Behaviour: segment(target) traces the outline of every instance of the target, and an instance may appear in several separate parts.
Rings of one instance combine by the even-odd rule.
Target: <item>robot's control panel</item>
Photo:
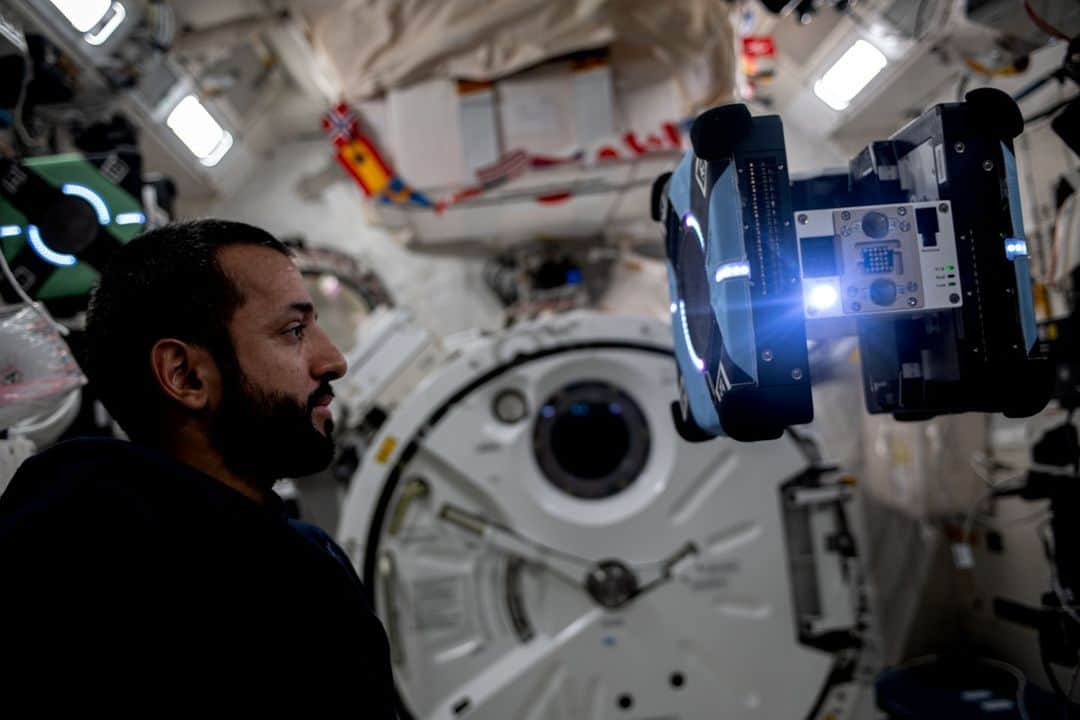
[[[806,318],[819,318],[933,311],[961,307],[963,295],[959,276],[955,234],[948,201],[927,202],[813,210],[796,213],[796,222]]]

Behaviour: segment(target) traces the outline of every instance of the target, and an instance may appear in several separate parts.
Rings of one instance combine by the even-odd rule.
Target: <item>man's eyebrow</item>
[[[286,313],[298,312],[304,315],[315,315],[315,309],[313,304],[308,302],[294,302],[289,305]]]

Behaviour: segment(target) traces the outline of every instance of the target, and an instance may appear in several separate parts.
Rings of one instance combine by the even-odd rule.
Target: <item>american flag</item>
[[[496,163],[476,169],[476,180],[483,186],[489,186],[518,176],[525,172],[530,166],[531,160],[527,152],[523,150],[516,150],[503,155]]]
[[[342,101],[337,104],[322,117],[322,126],[330,135],[331,142],[336,146],[340,146],[346,143],[356,135],[358,130],[358,122],[357,117],[349,105]]]

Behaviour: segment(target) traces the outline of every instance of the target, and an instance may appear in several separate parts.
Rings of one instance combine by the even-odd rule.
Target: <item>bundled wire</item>
[[[1047,34],[1053,37],[1067,41],[1071,40],[1066,34],[1043,19],[1033,8],[1030,0],[1024,0],[1023,5],[1026,12],[1034,24]]]
[[[12,287],[23,302],[28,306],[47,324],[55,328],[60,335],[65,336],[69,335],[69,330],[64,326],[57,322],[47,313],[42,308],[39,303],[35,303],[26,293],[15,277],[5,256],[0,247],[0,270],[8,282]]]

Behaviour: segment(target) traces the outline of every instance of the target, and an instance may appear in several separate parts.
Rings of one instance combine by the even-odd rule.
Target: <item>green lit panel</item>
[[[121,244],[127,243],[143,229],[144,222],[139,221],[143,212],[141,204],[123,189],[106,179],[95,166],[76,153],[28,159],[22,164],[59,190],[70,184],[88,189],[101,200],[108,215],[107,232]],[[87,294],[100,277],[98,271],[86,262],[77,262],[73,265],[55,268],[35,294],[38,299],[46,300]],[[9,262],[14,261],[27,245],[26,218],[21,212],[0,197],[0,246]],[[78,188],[68,193],[84,192]]]

